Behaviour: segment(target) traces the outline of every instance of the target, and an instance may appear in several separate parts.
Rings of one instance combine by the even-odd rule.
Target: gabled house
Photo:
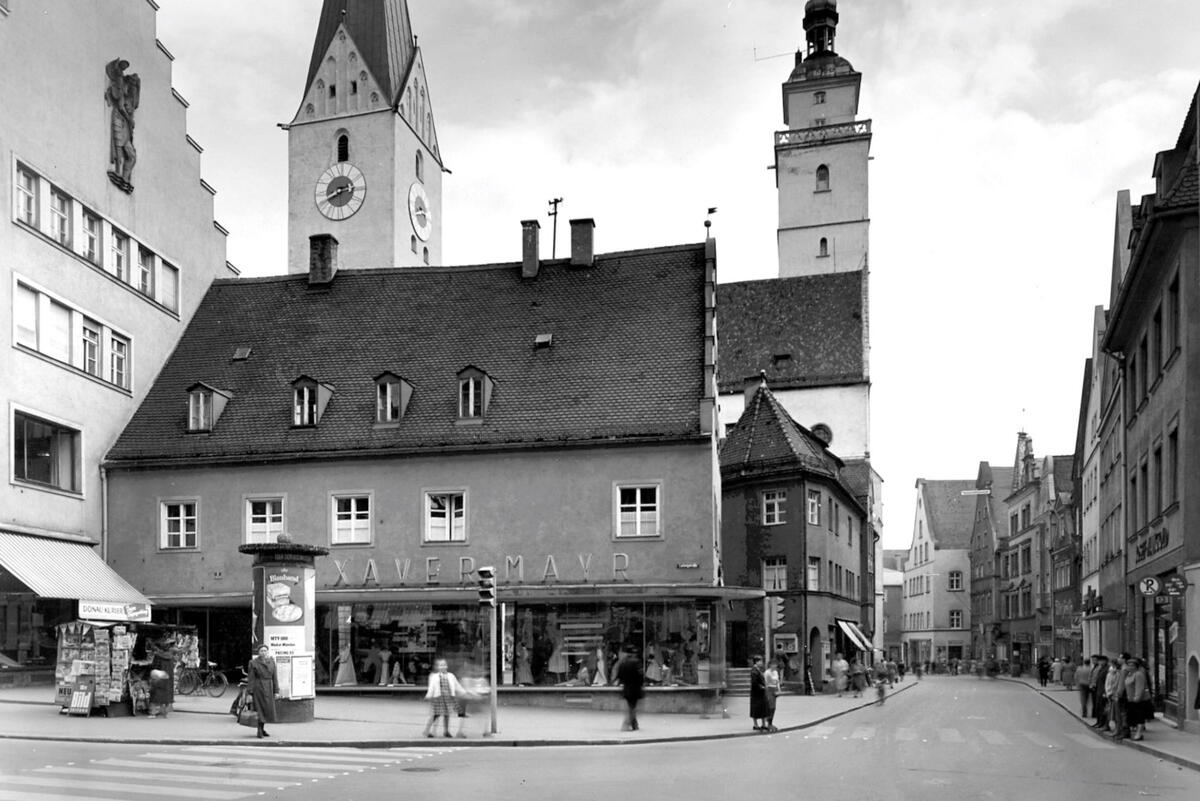
[[[1008,513],[1004,500],[1012,484],[1012,470],[1008,467],[995,467],[985,461],[980,463],[973,491],[975,498],[970,544],[972,635],[971,656],[976,659],[1008,660],[1010,651],[1010,643],[1007,624],[1000,610],[1001,575],[1002,571],[1001,558],[1007,543]]]

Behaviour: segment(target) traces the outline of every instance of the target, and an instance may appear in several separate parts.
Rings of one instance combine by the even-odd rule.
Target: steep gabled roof
[[[596,255],[593,268],[573,268],[563,260],[544,262],[536,279],[522,279],[519,263],[471,267],[343,270],[324,288],[310,288],[307,275],[215,281],[204,298],[177,347],[107,458],[113,461],[206,459],[227,460],[436,452],[440,450],[532,447],[701,437],[700,409],[704,394],[705,250],[704,244]],[[187,434],[186,388],[198,380],[226,390],[233,395],[210,434]],[[292,380],[304,374],[332,387],[332,394],[316,427],[292,427]],[[413,387],[404,417],[394,426],[376,426],[376,377],[386,370],[404,377]],[[490,405],[481,420],[458,420],[458,372],[473,364],[491,379]],[[536,336],[553,334],[550,347],[534,348]],[[232,360],[236,348],[251,347],[247,361]]]
[[[931,538],[938,549],[968,549],[974,517],[975,496],[961,494],[975,489],[976,480],[935,480],[917,479],[921,487],[925,512]]]
[[[406,0],[324,0],[305,85],[306,91],[312,84],[339,26],[344,23],[363,60],[383,90],[389,103],[394,105],[416,48]]]
[[[763,381],[747,404],[735,427],[729,433],[720,450],[720,466],[723,479],[738,477],[760,477],[801,471],[826,478],[835,483],[865,511],[865,505],[841,477],[843,463],[808,429],[794,421]]]
[[[740,392],[746,381],[764,372],[774,390],[802,387],[867,382],[867,366],[864,360],[864,309],[865,273],[851,272],[720,284],[717,289],[719,324],[719,379],[721,392]]]

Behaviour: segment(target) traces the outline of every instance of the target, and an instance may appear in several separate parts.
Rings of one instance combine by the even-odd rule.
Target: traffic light
[[[479,604],[494,607],[497,605],[495,574],[495,569],[491,566],[477,568],[477,573],[479,577]]]
[[[767,598],[767,602],[768,620],[772,629],[777,630],[783,627],[785,623],[785,607],[783,598],[773,596]]]

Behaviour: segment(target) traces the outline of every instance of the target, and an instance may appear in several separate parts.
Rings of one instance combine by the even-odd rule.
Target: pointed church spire
[[[355,43],[366,65],[380,86],[389,105],[395,106],[416,48],[406,0],[324,0],[313,48],[305,88],[306,94],[315,79],[337,30],[343,25]]]

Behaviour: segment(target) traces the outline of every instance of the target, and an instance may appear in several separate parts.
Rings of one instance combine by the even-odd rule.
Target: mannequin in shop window
[[[528,686],[534,684],[530,663],[531,656],[529,648],[523,642],[519,642],[516,647],[515,652],[515,679],[514,683],[520,686]]]
[[[646,662],[645,677],[647,683],[658,685],[666,683],[669,677],[669,671],[663,663],[661,649],[656,645],[651,647],[648,651]]]
[[[346,643],[341,646],[337,655],[334,660],[336,671],[334,682],[334,686],[349,686],[358,684],[353,661],[353,657],[350,645]]]

